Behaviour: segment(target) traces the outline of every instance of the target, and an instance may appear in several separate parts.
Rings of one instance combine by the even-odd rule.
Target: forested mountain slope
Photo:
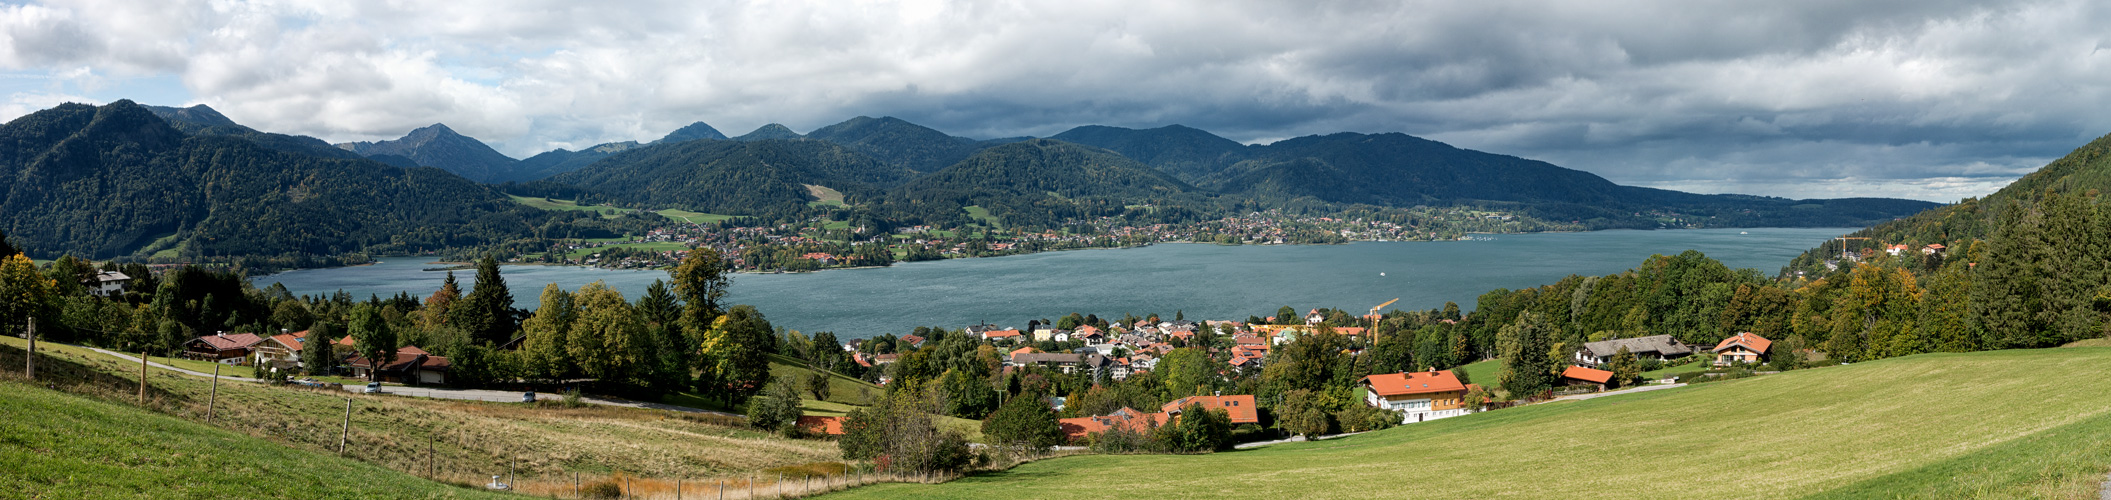
[[[494,183],[518,179],[514,169],[515,160],[500,153],[478,140],[458,134],[443,124],[436,124],[414,130],[400,139],[374,142],[357,142],[338,144],[341,148],[366,156],[391,155],[409,158],[419,165],[440,168],[478,182]]]
[[[317,256],[372,250],[407,251],[484,243],[527,232],[528,220],[553,216],[515,204],[487,187],[433,168],[401,169],[362,159],[326,158],[272,149],[237,137],[184,134],[142,106],[124,100],[102,106],[68,104],[26,115],[0,127],[0,221],[11,240],[34,256],[52,258],[63,252],[95,259],[167,251],[172,256],[292,255]]]
[[[862,116],[810,132],[805,137],[833,142],[870,156],[886,164],[922,172],[934,171],[954,164],[981,149],[983,145],[971,139],[951,136],[939,131],[891,117],[875,118]]]
[[[727,214],[752,214],[776,210],[795,210],[814,200],[805,185],[819,185],[840,191],[855,201],[880,195],[878,186],[897,185],[915,174],[907,169],[885,165],[867,156],[826,141],[802,140],[737,141],[699,140],[676,143],[661,143],[616,154],[583,169],[553,177],[550,182],[569,184],[603,195],[613,201]]]

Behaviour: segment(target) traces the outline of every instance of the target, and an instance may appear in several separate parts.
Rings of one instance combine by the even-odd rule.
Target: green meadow
[[[840,498],[1579,498],[2057,498],[2094,499],[2111,464],[2111,348],[2070,348],[1911,356],[1613,397],[1539,404],[1411,425],[1352,437],[1198,456],[1138,455],[1063,457],[934,485],[890,484],[845,491]]]

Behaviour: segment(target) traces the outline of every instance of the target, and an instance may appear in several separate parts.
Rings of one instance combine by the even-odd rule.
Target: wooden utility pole
[[[216,402],[217,386],[221,369],[221,363],[215,362],[215,370],[211,386],[211,390],[209,394],[209,398],[207,418],[208,422],[213,421],[214,411],[214,407]]]
[[[349,421],[351,414],[353,401],[351,397],[347,397],[341,437],[339,455],[344,456],[347,447],[349,431]]]
[[[142,407],[145,401],[148,360],[147,351],[143,350],[140,359],[141,363],[140,368],[139,384],[138,393],[139,403]]]
[[[33,317],[28,318],[25,336],[27,343],[27,348],[25,358],[26,365],[25,370],[26,377],[30,380],[35,380],[34,367],[34,358],[36,345],[35,332],[36,319]]]

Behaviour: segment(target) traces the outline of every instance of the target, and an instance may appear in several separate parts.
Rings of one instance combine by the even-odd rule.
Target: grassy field
[[[1497,385],[1499,374],[1503,363],[1497,359],[1490,359],[1462,366],[1454,369],[1458,372],[1462,372],[1470,379],[1471,383],[1483,386],[1491,389]]]
[[[1002,229],[1002,225],[992,216],[987,208],[979,206],[969,206],[964,208],[968,215],[979,223],[993,228]]]
[[[1686,362],[1676,365],[1666,366],[1657,370],[1643,372],[1643,378],[1650,380],[1661,379],[1674,374],[1702,370],[1709,368],[1710,355],[1696,355]]]
[[[0,456],[0,498],[518,498],[435,482],[371,464],[316,451],[291,448],[247,435],[149,411],[9,380],[0,383]]]
[[[575,472],[590,478],[618,472],[649,478],[692,479],[734,477],[771,468],[840,460],[840,452],[833,442],[785,439],[747,428],[736,419],[629,408],[593,406],[583,408],[360,395],[344,392],[221,381],[216,397],[209,395],[209,380],[156,369],[149,372],[147,409],[186,420],[203,420],[208,399],[216,399],[213,426],[307,450],[336,450],[347,397],[354,401],[348,457],[449,482],[474,481],[517,465],[522,484],[553,485]],[[75,347],[43,343],[39,349],[39,379],[59,381],[66,392],[99,395],[106,400],[132,404],[139,365]],[[0,337],[0,364],[18,372],[22,363],[20,338]]]
[[[2096,339],[2087,339],[2074,342],[2061,346],[2062,347],[2111,347],[2111,338],[2098,338]]]
[[[604,218],[615,218],[636,210],[603,205],[593,206],[582,206],[571,200],[558,200],[535,197],[527,197],[512,195],[507,195],[515,202],[532,207],[545,210],[582,211],[590,211],[600,214]]]
[[[696,212],[676,209],[663,209],[654,213],[670,219],[680,220],[685,222],[705,224],[714,223],[734,218],[734,216]]]
[[[874,400],[884,395],[886,390],[875,385],[831,371],[829,401],[848,405],[867,406],[873,404]],[[803,389],[807,379],[816,371],[806,367],[803,362],[783,355],[769,354],[772,377],[792,377]],[[803,397],[811,397],[810,393]]]
[[[1541,404],[1422,423],[1347,438],[1201,456],[1097,456],[1053,459],[939,485],[883,485],[846,492],[846,498],[1168,498],[1201,497],[1301,498],[2094,498],[2111,464],[2111,380],[2111,348],[2072,348],[1912,356],[1582,401]]]
[[[809,206],[824,206],[843,207],[847,206],[844,196],[841,192],[824,186],[808,184],[804,185],[808,190],[809,195],[816,197],[817,201],[809,202]]]

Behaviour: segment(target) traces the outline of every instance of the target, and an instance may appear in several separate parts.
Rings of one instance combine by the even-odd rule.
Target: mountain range
[[[1179,124],[1146,130],[1084,125],[1047,138],[971,139],[890,117],[859,117],[802,134],[775,123],[732,138],[699,121],[651,142],[611,142],[576,151],[558,149],[517,161],[440,123],[418,129],[397,140],[332,144],[313,138],[256,131],[201,105],[184,108],[150,107],[123,101],[104,106],[65,105],[17,119],[7,130],[38,137],[0,153],[1,175],[22,180],[0,195],[0,226],[43,256],[64,251],[104,257],[168,251],[180,242],[201,255],[349,252],[378,245],[445,246],[448,221],[481,221],[464,241],[492,241],[545,225],[542,215],[507,205],[504,193],[577,198],[641,208],[674,208],[735,215],[798,216],[824,193],[840,193],[851,208],[888,221],[930,223],[966,220],[962,208],[979,205],[1010,226],[1055,227],[1067,219],[1121,214],[1143,205],[1161,223],[1261,209],[1336,210],[1352,207],[1475,206],[1599,228],[1662,227],[1667,216],[1707,226],[1857,226],[1886,221],[1936,206],[1928,202],[1888,199],[1794,200],[1744,195],[1705,195],[1618,185],[1590,173],[1526,159],[1459,148],[1403,134],[1337,133],[1249,146]],[[209,224],[241,211],[296,212],[319,190],[368,198],[334,202],[356,216],[321,222],[322,212],[302,212],[277,230],[328,221],[320,230],[238,252],[207,229],[255,235]],[[79,177],[104,177],[98,184],[49,176],[54,149],[94,155],[63,160]],[[73,116],[119,116],[126,127],[59,127]],[[266,160],[222,164],[194,149],[235,149]],[[216,191],[239,186],[253,207],[232,207]],[[391,205],[402,189],[427,192],[422,199]],[[167,180],[166,193],[150,193],[155,175]],[[141,155],[141,164],[114,163],[121,155]],[[259,173],[262,164],[279,164],[287,172]],[[63,200],[47,190],[82,190]],[[406,212],[404,205],[438,210],[429,214]]]

